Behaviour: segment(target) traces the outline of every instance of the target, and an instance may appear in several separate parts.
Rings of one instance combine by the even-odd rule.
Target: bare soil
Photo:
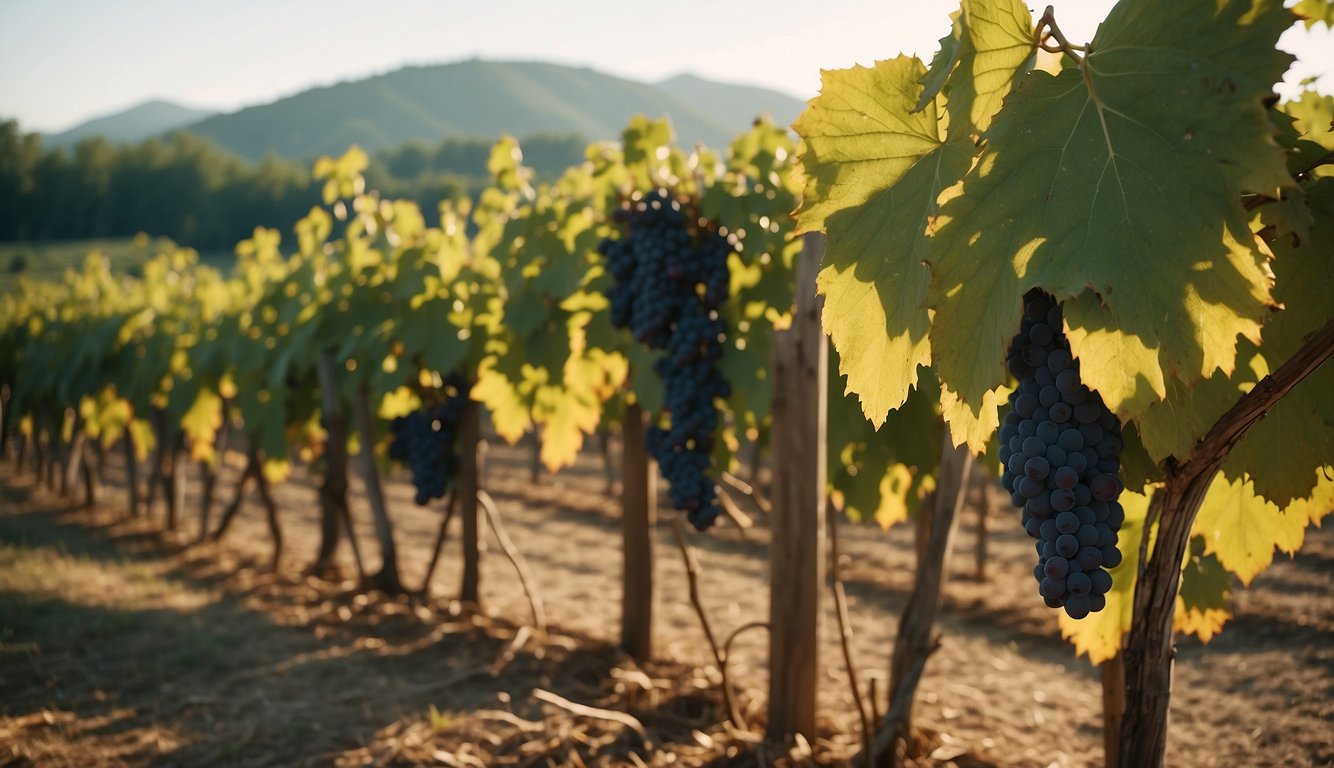
[[[591,452],[569,471],[532,482],[526,448],[491,447],[484,481],[536,578],[551,626],[545,636],[528,628],[529,606],[511,566],[493,542],[482,560],[482,612],[466,613],[450,599],[458,589],[457,521],[428,596],[391,597],[303,574],[319,545],[315,485],[303,469],[275,489],[286,543],[280,567],[270,571],[267,526],[255,499],[221,543],[194,544],[200,483],[191,469],[181,531],[162,533],[160,505],[150,518],[127,519],[122,466],[109,455],[100,503],[91,509],[59,497],[4,462],[0,477],[0,766],[526,765],[843,765],[861,742],[830,601],[822,651],[821,734],[812,745],[762,743],[767,642],[762,630],[741,635],[728,665],[749,730],[726,728],[719,674],[687,597],[684,568],[665,512],[657,530],[657,660],[640,667],[614,648],[620,623],[618,502],[606,495],[601,460]],[[1031,593],[1031,545],[1007,513],[993,516],[987,582],[974,578],[975,511],[966,511],[940,614],[942,646],[931,658],[919,690],[916,719],[920,766],[1094,766],[1103,763],[1099,672],[1060,639],[1055,616]],[[1334,532],[1313,528],[1299,557],[1284,558],[1234,596],[1235,619],[1208,646],[1183,638],[1178,651],[1167,764],[1177,766],[1317,766],[1334,764]],[[876,677],[882,694],[897,621],[913,579],[912,530],[843,525],[840,532],[861,683]],[[757,525],[745,534],[733,527],[689,538],[703,562],[703,600],[719,634],[767,616],[768,595],[765,517],[752,508]],[[404,579],[417,589],[441,519],[441,507],[416,508],[404,476],[386,482]],[[371,571],[378,563],[368,508],[353,477],[353,514]],[[240,473],[240,456],[226,460],[218,499],[227,500]],[[354,573],[345,545],[341,571]]]

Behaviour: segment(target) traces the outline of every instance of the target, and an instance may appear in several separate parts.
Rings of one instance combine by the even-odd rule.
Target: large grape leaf
[[[1194,533],[1204,539],[1206,553],[1215,555],[1222,566],[1238,576],[1245,585],[1271,564],[1276,549],[1292,555],[1302,546],[1307,526],[1313,521],[1318,521],[1334,504],[1334,481],[1320,473],[1313,495],[1308,499],[1295,501],[1283,509],[1257,496],[1253,484],[1248,480],[1230,480],[1220,473],[1210,486],[1195,522]]]
[[[1169,379],[1167,399],[1146,409],[1137,422],[1145,449],[1156,463],[1171,455],[1183,460],[1198,441],[1231,406],[1258,381],[1279,366],[1300,348],[1306,335],[1318,329],[1334,315],[1334,258],[1334,178],[1322,178],[1305,188],[1315,224],[1307,238],[1300,242],[1282,236],[1272,243],[1276,281],[1274,295],[1285,307],[1271,317],[1264,327],[1264,344],[1258,349],[1249,342],[1239,344],[1238,368],[1230,377],[1219,373],[1190,387]],[[1228,479],[1251,479],[1256,493],[1282,508],[1311,494],[1315,481],[1315,470],[1322,469],[1334,476],[1334,404],[1327,393],[1334,391],[1334,367],[1326,364],[1302,381],[1250,428],[1222,465]]]
[[[1250,477],[1258,495],[1284,508],[1293,500],[1310,496],[1314,469],[1334,475],[1334,367],[1327,362],[1294,388],[1268,412],[1264,419],[1252,426],[1224,463],[1224,472],[1231,478]],[[1334,178],[1322,178],[1306,190],[1315,223],[1307,240],[1295,245],[1290,238],[1281,238],[1272,244],[1276,277],[1275,295],[1285,307],[1265,325],[1262,352],[1269,371],[1277,368],[1301,347],[1304,337],[1334,318]]]
[[[1005,342],[1019,325],[1022,295],[1036,285],[1065,300],[1090,292],[1066,310],[1072,350],[1081,360],[1084,380],[1125,418],[1167,395],[1160,383],[1173,376],[1188,385],[1216,370],[1232,371],[1238,336],[1259,341],[1260,324],[1271,306],[1269,271],[1251,236],[1240,196],[1249,190],[1273,194],[1290,181],[1263,102],[1292,59],[1273,46],[1294,17],[1275,0],[1161,3],[1154,0],[1132,0],[1119,4],[1100,27],[1083,62],[1058,74],[1031,71],[1009,97],[988,133],[987,152],[941,210],[928,257],[933,272],[927,302],[936,309],[930,340],[941,379],[972,408],[979,409],[984,393],[1003,382]]]
[[[952,15],[952,33],[940,41],[941,48],[933,59],[929,71],[921,80],[924,89],[914,109],[921,109],[940,92],[947,95],[950,133],[959,135],[980,134],[985,131],[1018,77],[1033,65],[1037,49],[1033,35],[1034,25],[1028,8],[1019,0],[963,0],[959,11]]]
[[[797,223],[801,231],[827,230],[826,257],[817,283],[825,299],[823,324],[841,358],[840,373],[846,376],[848,390],[859,394],[865,415],[879,428],[889,410],[900,407],[917,380],[917,367],[931,364],[928,330],[931,322],[923,302],[928,276],[922,266],[926,244],[925,230],[940,192],[963,176],[971,161],[974,143],[965,136],[948,142],[941,128],[937,102],[912,113],[925,69],[918,59],[904,56],[868,67],[823,72],[821,92],[793,125],[805,142],[800,158],[807,181]]]

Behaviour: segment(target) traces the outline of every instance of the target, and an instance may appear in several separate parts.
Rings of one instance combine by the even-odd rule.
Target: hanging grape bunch
[[[1039,561],[1033,572],[1047,606],[1064,608],[1069,617],[1080,619],[1103,608],[1113,580],[1107,570],[1122,562],[1116,536],[1125,514],[1117,499],[1123,487],[1118,475],[1122,427],[1097,394],[1081,384],[1078,361],[1073,359],[1064,335],[1061,308],[1050,295],[1035,289],[1028,293],[1021,328],[1009,347],[1007,365],[1020,384],[1009,399],[1010,409],[999,431],[1002,482],[1016,507],[1021,507],[1023,529],[1038,542]]]
[[[410,470],[416,491],[414,500],[417,505],[426,505],[430,500],[442,498],[458,471],[459,461],[457,441],[462,414],[467,402],[467,386],[461,377],[453,376],[446,382],[442,400],[392,420],[389,426],[393,437],[388,450],[389,457],[405,464]]]
[[[607,291],[613,324],[630,330],[636,340],[664,353],[653,366],[664,382],[664,410],[671,416],[668,428],[652,426],[646,435],[647,446],[669,483],[673,507],[686,511],[689,521],[700,531],[711,526],[718,516],[716,492],[710,473],[715,433],[720,421],[715,399],[731,396],[730,386],[718,368],[728,330],[717,311],[728,297],[730,287],[727,258],[733,249],[727,238],[699,224],[700,219],[666,192],[659,189],[615,214],[623,236],[605,240],[599,245],[614,283]]]

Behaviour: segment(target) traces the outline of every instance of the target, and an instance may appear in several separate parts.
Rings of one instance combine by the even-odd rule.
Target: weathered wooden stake
[[[816,277],[824,249],[823,235],[807,233],[797,267],[796,311],[791,328],[774,336],[773,457],[773,530],[771,547],[770,666],[768,737],[785,740],[795,733],[814,741],[819,649],[823,613],[821,603],[825,579],[827,344],[820,322],[822,303],[816,293]]]
[[[1100,665],[1102,689],[1105,768],[1120,768],[1120,739],[1125,699],[1125,672],[1124,657],[1119,653],[1114,657],[1105,661]]]
[[[637,405],[628,405],[624,416],[622,438],[623,576],[621,646],[637,661],[645,661],[652,656],[652,622],[654,597],[653,574],[653,535],[657,513],[657,466],[647,452],[645,437],[646,413]]]
[[[462,527],[463,574],[459,598],[461,602],[480,608],[480,574],[479,509],[477,498],[479,472],[477,454],[480,432],[478,405],[471,400],[465,405],[460,425],[459,443],[460,461],[458,489]]]
[[[381,553],[381,568],[372,578],[376,587],[387,593],[398,594],[405,592],[399,574],[393,530],[382,488],[374,454],[375,440],[369,389],[365,384],[359,387],[353,402],[355,422],[360,441],[360,460],[366,492],[372,511],[375,530]]]

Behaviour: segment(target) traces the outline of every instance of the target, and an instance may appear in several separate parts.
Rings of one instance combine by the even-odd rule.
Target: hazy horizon
[[[47,135],[57,134],[91,121],[113,115],[154,102],[164,102],[191,109],[228,113],[273,103],[305,91],[374,78],[408,68],[444,66],[472,61],[481,61],[497,63],[538,63],[591,69],[610,76],[628,79],[653,85],[684,76],[692,76],[713,82],[725,83],[729,85],[768,89],[799,100],[809,98],[772,85],[736,79],[707,76],[693,71],[674,72],[655,79],[641,79],[582,63],[572,63],[529,57],[505,57],[467,56],[462,58],[430,62],[417,62],[407,61],[387,69],[321,82],[313,82],[290,92],[278,94],[266,99],[243,103],[233,108],[221,108],[212,104],[200,103],[164,95],[150,95],[108,110],[86,115],[64,125],[52,129],[33,128],[20,121],[23,131],[35,131]],[[0,112],[0,119],[10,119],[9,115]]]
[[[476,58],[504,61],[537,61],[583,67],[634,80],[654,83],[682,73],[730,83],[771,88],[804,100],[818,93],[820,70],[865,65],[905,52],[929,59],[948,30],[948,15],[958,0],[926,0],[901,5],[883,0],[827,0],[816,14],[807,6],[775,0],[676,1],[673,14],[652,15],[647,9],[599,0],[573,0],[557,5],[530,2],[468,6],[434,0],[402,0],[372,9],[350,0],[293,0],[277,5],[250,0],[203,8],[164,0],[147,0],[121,7],[84,0],[13,0],[0,5],[0,115],[18,120],[25,130],[57,133],[85,121],[155,99],[226,112],[273,101],[311,88],[376,76],[407,66],[429,66]],[[1285,80],[1291,93],[1300,79],[1334,73],[1334,34],[1322,26],[1309,31],[1294,27],[1279,43],[1300,58]],[[1067,0],[1056,4],[1056,16],[1070,39],[1089,40],[1113,0]]]

